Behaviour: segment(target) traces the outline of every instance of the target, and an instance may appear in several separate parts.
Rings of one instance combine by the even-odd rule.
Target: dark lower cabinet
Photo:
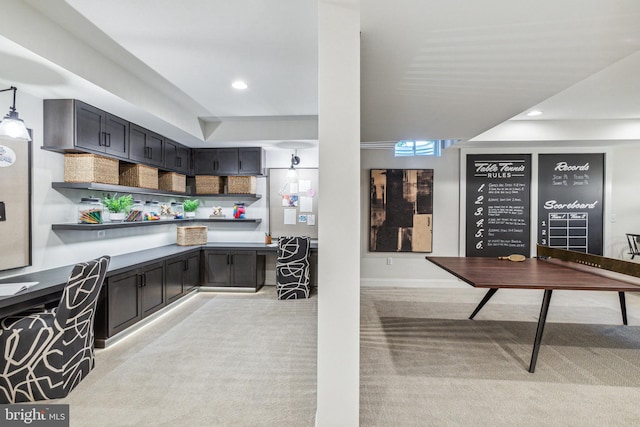
[[[141,290],[142,317],[145,317],[161,309],[165,304],[165,300],[164,296],[165,292],[164,281],[164,262],[160,262],[145,268],[141,273],[141,277],[142,281]]]
[[[164,284],[165,262],[154,262],[108,277],[101,293],[95,319],[95,342],[97,347],[104,347],[106,340],[125,330],[147,316],[161,309],[165,304],[165,288]]]
[[[199,251],[189,254],[169,259],[165,261],[166,277],[165,275],[166,303],[171,303],[187,293],[199,284],[200,268],[200,256]]]
[[[203,260],[203,277],[204,281],[203,285],[217,287],[234,287],[251,288],[257,290],[264,284],[264,256],[258,256],[256,251],[247,251],[205,250]]]
[[[105,347],[107,340],[122,332],[146,317],[179,299],[201,284],[214,287],[243,288],[257,290],[264,285],[265,275],[265,255],[258,255],[256,250],[238,250],[206,249],[201,251],[199,248],[182,254],[133,266],[129,270],[107,277],[99,298],[95,321],[95,345],[99,348]]]

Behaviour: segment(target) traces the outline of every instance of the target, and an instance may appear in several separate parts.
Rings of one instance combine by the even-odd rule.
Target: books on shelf
[[[38,284],[40,282],[19,282],[17,283],[0,283],[0,296],[9,296],[18,294],[25,291],[33,286]]]

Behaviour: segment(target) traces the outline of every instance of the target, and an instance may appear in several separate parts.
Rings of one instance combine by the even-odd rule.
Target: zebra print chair
[[[278,241],[278,248],[276,266],[276,283],[277,296],[279,300],[290,299],[308,298],[310,293],[309,259],[310,245],[310,237],[280,237]]]
[[[61,300],[57,308],[5,318],[0,323],[0,351],[3,357],[0,361],[0,403],[30,402],[64,397],[94,368],[94,330],[93,326],[98,297],[103,283],[110,260],[110,256],[103,256],[97,259],[75,265],[66,284]]]

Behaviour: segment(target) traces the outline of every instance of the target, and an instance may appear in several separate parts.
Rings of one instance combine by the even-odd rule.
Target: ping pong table
[[[426,259],[474,287],[490,289],[470,316],[472,320],[476,315],[500,288],[515,289],[539,289],[544,290],[543,298],[528,372],[534,372],[553,290],[617,291],[619,295],[623,324],[627,326],[625,292],[640,292],[640,264],[627,261],[543,246],[538,245],[537,258],[528,258],[521,262],[516,262],[485,257],[439,257],[427,256]]]

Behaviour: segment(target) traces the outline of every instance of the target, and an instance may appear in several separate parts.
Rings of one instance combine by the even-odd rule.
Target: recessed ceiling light
[[[237,81],[232,82],[232,87],[235,89],[239,90],[243,90],[248,88],[248,86],[246,82],[239,80],[235,80]]]
[[[538,110],[532,110],[526,114],[527,116],[532,117],[538,116],[542,114],[542,112]]]

